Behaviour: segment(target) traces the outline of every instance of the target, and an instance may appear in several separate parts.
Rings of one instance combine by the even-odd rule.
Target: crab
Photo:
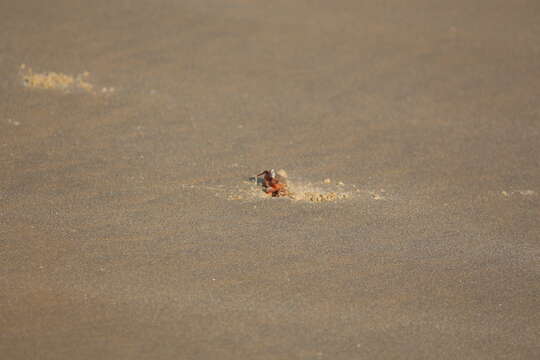
[[[263,188],[264,192],[272,196],[273,197],[277,197],[288,196],[289,194],[285,180],[287,180],[283,176],[277,175],[274,169],[265,170],[258,174],[257,179],[259,176],[263,176]]]

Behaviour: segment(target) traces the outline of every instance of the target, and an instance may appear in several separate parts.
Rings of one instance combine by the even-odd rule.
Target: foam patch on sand
[[[84,72],[75,76],[68,75],[61,73],[54,72],[38,73],[34,73],[32,69],[23,64],[20,68],[20,75],[22,78],[24,86],[29,88],[53,90],[69,91],[77,89],[83,90],[89,92],[93,92],[93,85],[87,81],[90,75],[88,72]]]

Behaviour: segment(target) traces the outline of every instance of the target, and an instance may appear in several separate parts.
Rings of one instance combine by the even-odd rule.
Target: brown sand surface
[[[540,353],[540,4],[539,0],[435,0],[341,1],[304,0],[2,1],[0,10],[0,359],[539,359]],[[317,204],[287,199],[230,198],[232,192],[249,192],[248,177],[269,167],[285,168],[293,180],[339,189],[323,180],[341,181],[354,195],[344,200]],[[95,92],[66,92],[25,87],[18,71],[24,63],[36,73],[77,74],[88,72]]]

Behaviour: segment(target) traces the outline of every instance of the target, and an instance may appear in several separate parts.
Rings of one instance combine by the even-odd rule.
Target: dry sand
[[[241,0],[129,1],[23,1],[0,1],[0,353],[3,359],[456,359],[536,359],[540,357],[540,224],[540,4],[537,0],[285,1]],[[261,193],[231,202],[230,195],[251,187],[247,177],[269,167],[286,168],[291,178],[321,189],[351,193],[350,199],[321,203],[264,198]],[[22,86],[19,64],[31,66],[37,73],[78,74],[88,71],[96,91],[53,91]]]

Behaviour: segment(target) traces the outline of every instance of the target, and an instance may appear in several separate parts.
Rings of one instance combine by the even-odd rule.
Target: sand
[[[21,0],[0,3],[0,353],[4,359],[398,359],[535,359],[539,358],[540,152],[540,8],[537,0],[377,1],[239,1],[141,1]],[[293,187],[318,200],[320,194],[347,194],[347,198],[321,202],[267,197],[248,178],[267,168],[286,168]],[[33,69],[36,88],[24,85],[19,64]],[[83,80],[92,85],[92,93],[77,86],[77,74],[92,74]]]

